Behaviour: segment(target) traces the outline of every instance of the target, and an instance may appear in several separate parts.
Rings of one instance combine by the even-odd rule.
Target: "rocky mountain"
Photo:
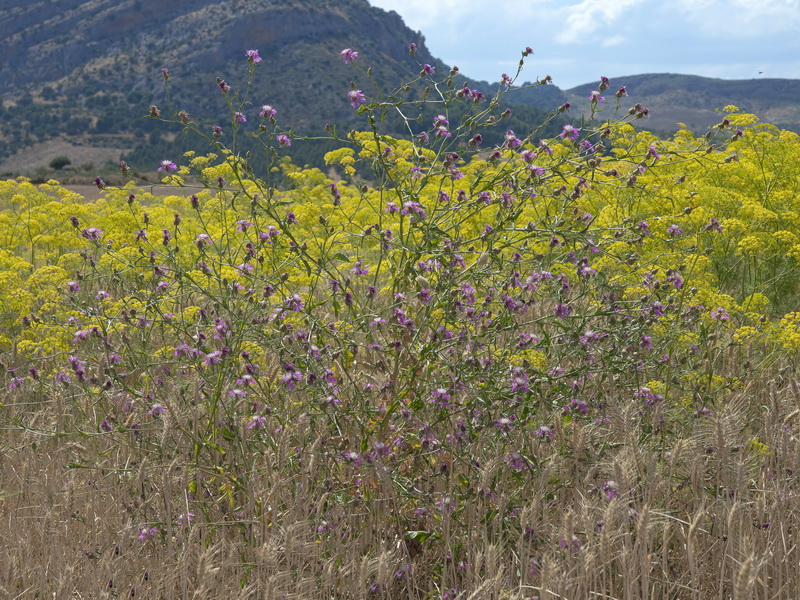
[[[255,121],[258,106],[270,103],[277,111],[278,124],[304,134],[321,135],[326,124],[336,124],[340,130],[367,126],[346,100],[351,81],[368,94],[383,93],[418,78],[421,64],[431,64],[440,75],[451,69],[428,52],[423,35],[408,28],[398,14],[370,6],[366,0],[170,0],[0,0],[0,176],[38,173],[41,178],[54,158],[69,158],[71,173],[88,175],[107,162],[116,163],[122,157],[145,170],[185,148],[199,149],[196,141],[179,136],[180,129],[145,118],[154,103],[171,115],[181,108],[204,126],[231,124],[226,100],[215,80],[220,76],[251,103],[249,117]],[[653,74],[615,78],[611,85],[626,85],[629,93],[622,110],[638,101],[651,109],[651,118],[640,125],[664,136],[672,134],[680,121],[699,133],[722,119],[714,110],[733,104],[779,126],[800,132],[800,81],[772,79],[729,81],[685,75]],[[564,91],[551,85],[525,89],[505,97],[514,114],[485,139],[490,144],[508,128],[525,133],[544,119],[547,113],[569,99],[575,108],[568,116],[577,121],[596,82]],[[332,141],[295,143],[291,149],[296,162],[317,164]],[[255,82],[247,91],[248,67],[244,51],[258,48],[263,61],[257,65]],[[371,76],[344,64],[338,52],[349,46],[359,52],[358,65],[371,68]],[[453,82],[492,94],[499,84],[475,81],[460,73]],[[390,132],[403,129],[390,119],[382,124]],[[560,127],[556,121],[542,135],[558,134]],[[417,85],[407,96],[419,99],[423,85]],[[170,70],[167,93],[161,68]],[[409,42],[417,45],[416,57],[408,53]]]
[[[262,59],[248,97],[256,107],[267,103],[275,107],[280,124],[304,133],[321,133],[328,122],[345,128],[354,122],[354,112],[346,99],[350,81],[366,91],[387,90],[419,77],[420,64],[430,64],[441,74],[451,68],[429,54],[422,35],[407,28],[398,14],[371,7],[366,0],[175,0],[27,0],[0,0],[0,120],[8,124],[0,130],[6,145],[5,155],[0,144],[0,173],[38,166],[56,141],[83,148],[108,148],[109,160],[117,161],[121,153],[140,160],[152,160],[167,141],[175,145],[175,132],[145,117],[151,104],[180,108],[211,123],[227,114],[226,100],[215,80],[220,77],[244,95],[248,66],[243,53],[248,49],[258,49]],[[560,89],[549,86],[525,94],[515,115],[517,128],[542,119],[542,112],[531,107],[554,108],[566,98]],[[371,79],[344,64],[338,52],[347,46],[359,50],[359,63],[372,68]],[[462,83],[492,91],[487,83],[460,77]],[[168,100],[160,68],[170,70]],[[416,56],[409,55],[408,44],[417,44]]]

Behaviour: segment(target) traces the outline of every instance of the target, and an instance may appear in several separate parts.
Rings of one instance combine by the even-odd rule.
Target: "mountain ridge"
[[[0,0],[0,124],[0,174],[11,175],[45,169],[52,147],[74,147],[88,167],[125,158],[134,163],[152,163],[166,152],[181,150],[188,142],[178,135],[179,129],[145,118],[151,104],[169,108],[161,68],[170,69],[169,90],[174,107],[202,120],[203,126],[230,123],[226,102],[214,80],[220,76],[237,89],[247,87],[246,49],[259,48],[262,58],[249,96],[254,106],[273,104],[280,125],[304,134],[321,135],[326,124],[338,124],[340,128],[366,126],[346,100],[350,81],[368,93],[391,89],[419,77],[420,64],[428,63],[443,75],[451,68],[429,52],[422,33],[410,30],[397,13],[370,6],[365,0],[175,0],[167,7],[159,0],[34,0],[22,6],[10,0]],[[721,120],[715,110],[732,103],[780,126],[800,132],[800,80],[757,80],[761,84],[730,86],[729,81],[673,74],[647,74],[616,78],[612,85],[627,85],[630,97],[625,99],[623,110],[637,101],[651,108],[651,118],[641,125],[661,135],[673,134],[679,121],[699,132]],[[566,101],[573,103],[572,119],[588,106],[588,95],[598,84],[585,84],[566,90],[550,85],[518,90],[503,97],[514,113],[495,133],[501,137],[504,129],[528,130]],[[291,149],[299,162],[317,161],[328,146],[321,142],[314,146],[297,144]],[[358,64],[371,67],[371,79],[344,63],[338,53],[347,46],[359,51]],[[479,89],[490,97],[499,86],[458,74],[453,83]],[[408,53],[409,42],[417,45],[416,57]]]
[[[646,73],[614,78],[606,95],[612,97],[618,86],[625,85],[628,93],[627,103],[638,102],[650,108],[651,116],[646,125],[654,130],[672,133],[680,122],[695,132],[701,132],[721,121],[719,110],[729,105],[737,106],[742,112],[755,113],[762,121],[800,133],[800,80],[773,78],[734,80],[705,77],[696,75],[669,73]],[[587,83],[565,90],[572,103],[586,102],[592,90],[597,89],[597,83]]]
[[[130,157],[150,160],[177,131],[143,118],[152,103],[166,109],[167,97],[159,70],[166,67],[171,73],[169,83],[174,106],[200,118],[230,120],[225,101],[214,79],[222,77],[236,89],[247,87],[246,49],[259,48],[262,57],[249,96],[255,106],[271,103],[278,111],[279,124],[302,133],[322,134],[325,125],[366,126],[346,100],[351,80],[366,91],[386,90],[419,77],[420,64],[431,64],[440,75],[451,69],[427,50],[423,35],[408,28],[396,12],[373,7],[363,0],[181,0],[171,3],[168,14],[159,0],[37,0],[23,7],[0,4],[5,10],[0,29],[5,35],[0,41],[0,121],[16,121],[17,127],[0,133],[7,148],[22,149],[41,146],[54,139],[69,139],[72,143],[131,148]],[[528,93],[515,124],[542,120],[544,114],[533,106],[553,108],[566,98],[559,89]],[[371,67],[371,81],[343,62],[338,53],[347,46],[359,50],[359,63]],[[489,84],[458,75],[458,84],[482,85],[490,97]],[[409,43],[417,44],[416,56],[409,55]],[[0,149],[0,163],[9,155]]]

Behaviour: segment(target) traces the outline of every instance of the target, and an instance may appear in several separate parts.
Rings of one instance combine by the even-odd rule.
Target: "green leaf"
[[[424,542],[434,534],[432,532],[424,531],[406,531],[405,536],[407,539],[416,540],[420,542]]]

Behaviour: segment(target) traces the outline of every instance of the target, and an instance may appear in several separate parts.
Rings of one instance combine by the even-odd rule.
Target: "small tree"
[[[71,160],[67,156],[58,156],[51,160],[49,164],[50,168],[57,170],[61,170],[65,167],[71,164]]]

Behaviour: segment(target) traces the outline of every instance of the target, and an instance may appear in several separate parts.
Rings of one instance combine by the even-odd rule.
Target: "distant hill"
[[[278,110],[278,122],[306,134],[320,134],[327,122],[345,127],[359,122],[345,97],[351,80],[370,94],[373,84],[342,62],[339,51],[349,46],[360,53],[359,61],[373,68],[372,78],[377,89],[391,89],[420,75],[418,62],[432,64],[440,75],[451,68],[429,54],[422,35],[407,28],[398,14],[371,7],[366,0],[175,0],[85,0],[0,0],[0,123],[0,174],[40,168],[57,148],[89,158],[94,167],[106,159],[115,162],[123,155],[135,162],[154,162],[182,145],[173,132],[145,116],[151,103],[165,109],[167,100],[160,69],[167,68],[171,74],[169,82],[174,106],[210,123],[225,125],[226,104],[214,79],[221,77],[236,89],[245,87],[248,72],[244,51],[255,47],[263,58],[250,93],[252,118],[261,104],[270,104]],[[525,91],[511,121],[503,126],[522,128],[543,118],[541,108],[552,109],[566,99],[560,89],[549,86]],[[466,83],[489,94],[498,86],[458,76],[459,85]],[[318,158],[324,147],[318,147],[305,156],[297,143],[300,160]],[[410,41],[418,45],[416,60],[408,54]]]
[[[368,93],[390,90],[419,76],[419,64],[428,63],[441,75],[451,68],[428,52],[423,35],[408,28],[397,13],[370,6],[366,0],[170,0],[0,0],[0,177],[22,173],[47,176],[46,166],[55,158],[66,155],[72,162],[59,178],[86,177],[108,162],[115,163],[123,157],[136,167],[152,170],[163,158],[176,156],[184,148],[202,149],[196,141],[177,136],[180,130],[144,117],[152,103],[169,110],[160,68],[168,68],[173,110],[184,109],[205,127],[230,125],[226,105],[215,80],[220,76],[236,89],[243,89],[248,75],[244,50],[257,48],[263,58],[249,94],[251,127],[261,104],[275,107],[279,124],[303,134],[321,135],[326,125],[366,127],[345,98],[351,81]],[[605,95],[612,96],[616,86],[626,85],[630,95],[622,104],[623,111],[637,101],[650,108],[652,118],[639,124],[661,135],[671,135],[681,121],[699,133],[722,118],[713,110],[733,104],[779,126],[800,132],[800,81],[773,79],[730,81],[686,75],[650,74],[617,78]],[[568,117],[577,121],[596,82],[564,91],[551,85],[521,90],[504,98],[513,108],[513,116],[483,136],[488,144],[499,140],[507,127],[523,135],[567,99],[575,106]],[[290,149],[296,162],[318,164],[331,141],[297,143]],[[372,82],[341,60],[339,50],[349,47],[359,51],[359,63],[372,67]],[[476,81],[461,73],[454,82],[492,95],[499,84]],[[558,119],[539,135],[555,135],[561,130]],[[401,133],[399,123],[390,120],[383,124],[387,132]],[[438,107],[433,105],[419,117],[426,121]],[[417,44],[417,57],[409,56],[408,43]],[[420,98],[421,85],[407,96]]]
[[[743,111],[757,115],[761,120],[785,129],[800,132],[800,80],[777,79],[727,80],[688,75],[668,74],[644,74],[614,78],[610,89],[606,91],[607,103],[606,109],[614,103],[614,93],[621,84],[626,86],[629,97],[624,99],[623,108],[638,102],[650,109],[651,117],[640,125],[648,129],[665,134],[674,133],[679,122],[686,124],[693,131],[702,132],[721,121],[723,117],[714,109],[721,109],[728,105],[735,105]],[[597,83],[579,85],[567,91],[571,102],[578,106],[584,106],[592,90],[597,89]]]

